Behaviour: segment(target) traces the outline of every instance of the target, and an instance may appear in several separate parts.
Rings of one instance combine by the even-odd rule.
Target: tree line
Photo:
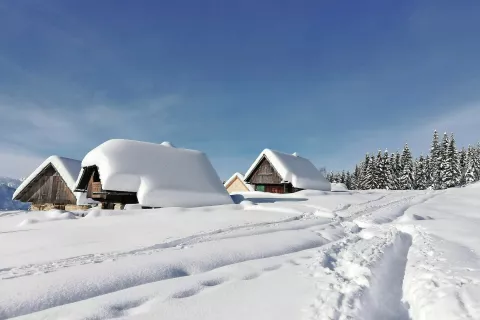
[[[434,131],[431,148],[429,154],[414,159],[406,143],[402,153],[398,152],[389,154],[387,150],[383,152],[379,150],[376,155],[366,154],[364,159],[356,166],[354,171],[331,172],[327,174],[327,179],[331,182],[338,182],[343,183],[351,190],[385,189],[396,190],[404,190],[443,189],[465,185],[480,180],[480,143],[475,146],[469,146],[458,151],[453,133],[449,136],[446,132],[440,142],[438,132]]]

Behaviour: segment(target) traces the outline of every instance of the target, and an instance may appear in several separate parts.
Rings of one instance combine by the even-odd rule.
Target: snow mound
[[[139,204],[149,207],[190,207],[227,204],[232,204],[232,200],[206,155],[199,151],[176,148],[158,144],[130,140],[114,139],[105,142],[88,153],[82,161],[82,167],[97,166],[102,184],[103,189],[136,193]]]
[[[340,192],[344,191],[348,191],[348,189],[344,183],[331,183],[331,191]]]
[[[266,158],[274,167],[283,180],[291,183],[295,188],[328,191],[332,190],[330,184],[317,168],[307,159],[296,155],[288,154],[268,149],[265,149],[257,158],[244,176],[248,179],[262,159]]]
[[[58,220],[65,220],[76,219],[77,217],[71,212],[60,210],[54,209],[44,212],[38,212],[38,213],[35,217],[35,218],[30,217],[20,222],[17,226],[20,227],[33,224],[46,222]]]

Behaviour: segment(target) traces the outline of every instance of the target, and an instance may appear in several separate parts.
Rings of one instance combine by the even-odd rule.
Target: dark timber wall
[[[248,180],[249,183],[254,184],[281,184],[282,180],[281,178],[275,169],[265,157],[259,163],[255,169],[251,176]]]
[[[76,197],[59,174],[52,165],[48,165],[35,179],[31,181],[29,185],[17,196],[16,200],[19,200],[23,202],[30,202],[34,204],[57,204],[59,205],[76,204]]]

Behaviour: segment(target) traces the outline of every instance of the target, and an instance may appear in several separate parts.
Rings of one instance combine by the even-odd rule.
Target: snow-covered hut
[[[228,204],[232,203],[231,197],[223,186],[219,177],[206,155],[199,151],[177,148],[168,143],[159,144],[130,140],[114,139],[107,141],[90,151],[82,161],[82,171],[76,183],[76,191],[85,192],[93,199],[102,202],[104,208],[113,208],[115,203],[123,205],[137,203],[144,207],[189,207]]]
[[[92,201],[86,198],[86,194],[75,192],[75,183],[81,169],[81,161],[57,156],[50,156],[21,183],[12,196],[13,200],[31,203],[31,210],[48,210],[53,208],[66,210],[85,209]]]
[[[224,184],[225,187],[229,193],[238,192],[243,192],[254,191],[253,187],[244,181],[244,177],[241,173],[237,172],[236,171]]]
[[[290,193],[305,189],[328,191],[332,190],[330,184],[317,168],[307,159],[299,156],[296,153],[292,154],[288,154],[268,149],[264,149],[251,166],[245,175],[244,181],[252,185],[256,191],[261,191],[275,193]]]

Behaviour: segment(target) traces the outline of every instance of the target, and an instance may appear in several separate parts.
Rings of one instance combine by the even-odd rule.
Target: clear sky
[[[415,155],[428,150],[432,130],[455,131],[459,145],[480,141],[480,0],[358,1],[303,0],[282,1],[244,0],[240,1],[84,0],[1,0],[0,5],[0,175],[18,177],[26,175],[46,157],[53,154],[80,159],[92,148],[110,138],[126,138],[157,142],[168,140],[178,146],[206,151],[222,179],[236,171],[245,172],[262,149],[271,148],[290,153],[297,152],[329,170],[350,169],[367,152],[387,148],[393,152],[408,142]]]

